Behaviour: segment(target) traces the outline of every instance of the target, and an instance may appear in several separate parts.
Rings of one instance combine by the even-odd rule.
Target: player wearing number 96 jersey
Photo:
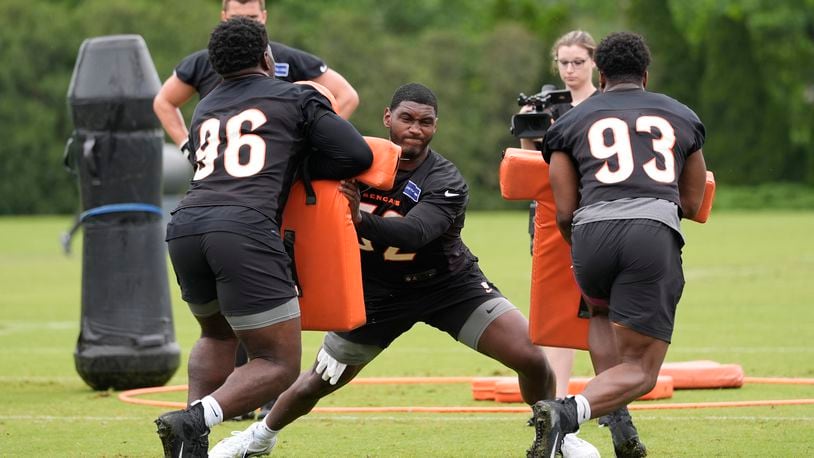
[[[224,80],[196,107],[189,141],[195,154],[196,168],[188,193],[174,212],[167,229],[168,250],[182,294],[201,327],[201,336],[189,355],[188,409],[163,414],[156,421],[166,456],[207,456],[209,429],[224,420],[253,410],[277,396],[295,380],[301,367],[301,332],[299,306],[291,278],[290,263],[279,234],[280,213],[296,170],[304,162],[313,177],[339,179],[354,176],[370,166],[373,155],[359,132],[331,110],[328,100],[311,87],[275,80],[270,73],[274,65],[267,46],[267,32],[262,24],[247,18],[234,18],[221,23],[212,33],[208,48],[212,65]],[[251,360],[233,372],[235,354],[239,342],[246,350]]]
[[[706,171],[702,151],[705,135],[704,127],[693,111],[669,97],[645,91],[650,53],[641,35],[625,32],[608,35],[596,48],[595,57],[603,93],[588,99],[561,117],[546,133],[543,150],[545,159],[550,162],[549,176],[555,201],[558,228],[571,246],[574,274],[591,311],[588,348],[597,374],[579,395],[561,402],[542,402],[535,404],[536,438],[527,456],[553,456],[559,449],[562,436],[576,430],[583,421],[608,414],[653,389],[672,336],[676,308],[684,286],[681,255],[680,217],[691,218],[698,212],[703,196]],[[643,456],[632,448],[615,447],[617,456]]]

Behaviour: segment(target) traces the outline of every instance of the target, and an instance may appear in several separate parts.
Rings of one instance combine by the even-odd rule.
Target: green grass
[[[0,218],[0,279],[3,295],[0,316],[0,456],[159,457],[160,447],[152,420],[165,409],[119,402],[114,392],[94,392],[81,381],[73,367],[73,354],[79,329],[81,281],[81,237],[74,241],[74,256],[62,256],[57,237],[71,223],[68,217]],[[742,364],[747,376],[814,377],[814,252],[809,236],[814,224],[813,212],[718,212],[704,225],[686,223],[685,272],[688,282],[679,308],[674,340],[667,357],[670,362],[703,359]],[[382,414],[310,414],[286,428],[275,451],[275,456],[414,457],[522,456],[533,437],[532,429],[524,426],[527,414],[456,414],[390,413]],[[742,408],[638,411],[633,414],[652,456],[814,456],[814,405]],[[483,269],[514,303],[527,311],[530,264],[525,212],[483,213],[471,213],[463,237],[480,258]],[[362,376],[434,375],[467,376],[510,375],[507,370],[426,326],[418,325],[366,369]],[[320,406],[461,406],[496,405],[473,401],[468,384],[401,386],[350,386],[323,400]],[[752,385],[740,389],[679,391],[668,402],[814,398],[814,386]],[[171,281],[176,332],[185,360],[198,328],[180,300],[175,283]],[[583,426],[580,436],[594,443],[605,457],[613,456],[609,434],[592,422]],[[322,338],[320,333],[306,332],[303,338],[304,367],[309,365]],[[213,442],[249,425],[245,422],[220,425],[212,431]],[[578,354],[574,375],[591,375],[587,354]],[[187,383],[184,367],[168,382],[172,385]],[[184,393],[171,393],[154,398],[183,401]]]

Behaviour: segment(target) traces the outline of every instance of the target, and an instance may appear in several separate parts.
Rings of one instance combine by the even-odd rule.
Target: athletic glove
[[[321,374],[323,380],[328,381],[332,385],[336,385],[336,384],[347,366],[347,365],[339,362],[329,355],[324,349],[320,349],[317,358],[318,363],[314,371],[318,374]]]

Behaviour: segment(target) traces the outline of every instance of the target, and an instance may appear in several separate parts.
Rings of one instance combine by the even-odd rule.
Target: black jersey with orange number
[[[687,157],[702,148],[705,138],[705,128],[693,110],[665,95],[635,89],[610,91],[589,98],[562,116],[548,131],[545,138],[543,152],[544,157],[548,162],[553,151],[568,153],[574,160],[580,176],[580,207],[603,201],[611,201],[623,198],[649,197],[667,200],[679,205],[678,180]]]
[[[304,80],[313,80],[327,71],[327,64],[318,57],[298,49],[289,47],[280,43],[269,41],[270,46],[275,63],[275,77],[282,80],[292,82]],[[203,49],[192,54],[183,59],[175,69],[176,76],[183,82],[195,88],[201,99],[214,89],[222,80],[211,65],[207,49]]]
[[[397,290],[440,284],[456,274],[466,271],[476,265],[476,259],[462,241],[461,236],[468,199],[468,186],[455,165],[434,151],[430,151],[426,160],[414,171],[398,171],[393,189],[389,191],[370,189],[362,191],[361,204],[364,220],[356,227],[360,240],[366,299]]]
[[[293,84],[258,74],[226,80],[199,103],[195,110],[190,129],[190,143],[196,155],[197,165],[189,190],[177,208],[208,206],[236,205],[255,209],[275,223],[279,223],[279,216],[296,169],[306,153],[310,152],[309,130],[321,116],[331,113],[328,100],[309,86]]]

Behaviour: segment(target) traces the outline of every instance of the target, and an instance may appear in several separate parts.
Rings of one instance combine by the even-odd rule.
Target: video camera
[[[523,93],[520,93],[517,100],[519,106],[533,105],[535,110],[533,112],[516,114],[512,117],[510,131],[517,138],[542,138],[552,122],[552,117],[550,108],[554,105],[572,102],[571,94],[569,90],[558,90],[554,85],[548,84],[542,86],[541,91],[537,94],[527,96]]]

